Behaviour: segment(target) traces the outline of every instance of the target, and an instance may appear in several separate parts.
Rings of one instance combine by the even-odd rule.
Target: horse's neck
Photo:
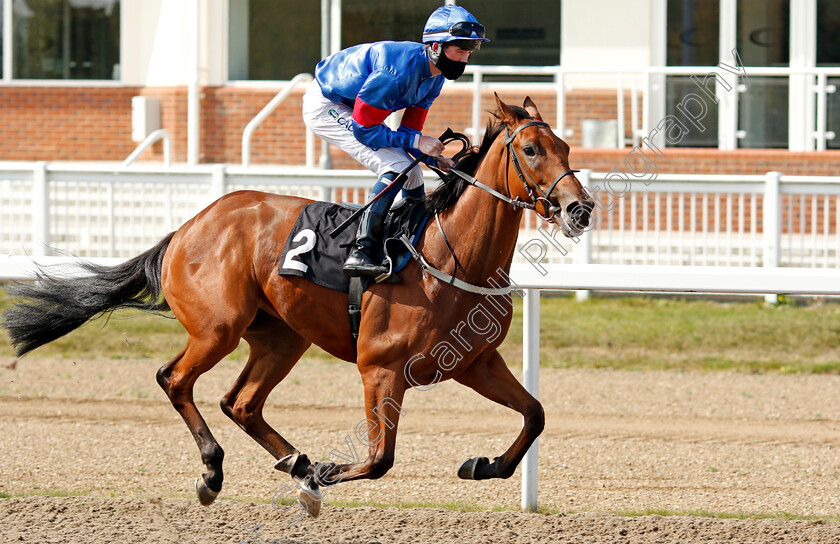
[[[441,215],[441,222],[460,265],[458,276],[470,282],[486,285],[489,278],[499,281],[498,268],[508,273],[515,248],[522,215],[522,211],[517,209],[485,191],[469,185],[456,203],[446,213]],[[491,154],[492,150],[482,162],[475,175],[476,179],[503,194],[508,192],[505,186],[506,169],[502,154]]]

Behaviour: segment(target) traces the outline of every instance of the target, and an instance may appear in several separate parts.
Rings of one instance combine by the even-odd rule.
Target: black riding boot
[[[356,244],[345,262],[343,269],[344,274],[348,276],[378,276],[387,272],[388,268],[383,265],[379,256],[384,220],[384,215],[366,209],[362,214],[357,233]]]

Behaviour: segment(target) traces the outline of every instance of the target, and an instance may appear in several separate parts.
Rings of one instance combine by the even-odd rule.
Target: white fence
[[[659,175],[648,185],[636,181],[621,195],[605,182],[605,174],[584,171],[578,176],[600,199],[594,229],[576,241],[566,239],[530,214],[525,214],[515,262],[531,262],[538,270],[548,264],[587,264],[771,266],[822,268],[840,268],[840,237],[838,233],[838,211],[840,207],[840,177],[787,176],[776,173],[738,176]],[[155,166],[68,165],[41,163],[0,163],[0,254],[23,255],[69,254],[86,257],[131,257],[145,250],[221,195],[240,189],[254,189],[324,200],[362,202],[375,179],[366,171],[328,170],[282,167],[258,168],[218,165],[166,168]]]

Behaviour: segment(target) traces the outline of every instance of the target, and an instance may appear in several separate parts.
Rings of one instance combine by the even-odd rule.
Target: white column
[[[331,0],[330,21],[330,54],[333,54],[341,50],[341,39],[342,7],[341,0]]]
[[[13,70],[13,57],[12,53],[13,43],[13,23],[12,19],[13,13],[13,0],[5,0],[3,3],[3,37],[1,46],[3,53],[3,73],[2,80],[6,82],[11,81]]]
[[[331,0],[321,0],[321,47],[320,54],[321,58],[325,58],[330,55],[332,51],[331,46]],[[322,169],[332,169],[332,163],[330,153],[330,145],[325,141],[321,140],[321,152],[318,166]]]
[[[789,150],[794,151],[809,151],[815,149],[815,108],[814,75],[794,74],[789,77]],[[816,0],[801,0],[790,3],[790,68],[813,68],[816,64]]]
[[[651,74],[644,74],[645,81],[643,84],[644,88],[642,116],[642,138],[646,138],[650,134],[650,130],[666,117],[666,76],[662,74]],[[667,63],[667,0],[652,0],[651,9],[651,16],[650,39],[651,49],[650,65],[654,67],[664,67]],[[665,148],[664,132],[660,131],[654,135],[651,143],[659,148]],[[634,97],[632,108],[637,108]],[[635,125],[635,114],[631,125]],[[636,73],[633,80],[635,85]]]
[[[718,147],[722,150],[733,150],[737,148],[738,113],[738,75],[719,69],[720,74],[730,87],[730,92],[719,81],[716,85],[716,95],[719,100],[718,135]],[[736,48],[737,22],[737,0],[720,0],[719,41],[719,60],[731,66],[735,63],[731,51]]]
[[[523,385],[530,394],[539,400],[539,361],[540,303],[540,291],[535,289],[526,289],[523,303]],[[537,510],[538,494],[538,438],[532,445],[523,459],[522,466],[522,510],[533,511]]]
[[[193,54],[190,80],[188,86],[188,125],[187,129],[188,147],[187,153],[188,164],[195,165],[199,163],[200,138],[200,100],[199,89],[200,67],[200,31],[201,23],[200,16],[201,12],[200,7],[201,0],[193,0],[193,20],[191,20],[193,44],[194,49]]]

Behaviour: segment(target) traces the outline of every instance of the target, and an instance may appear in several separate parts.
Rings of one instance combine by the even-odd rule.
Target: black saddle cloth
[[[355,221],[334,239],[328,235],[356,211],[358,207],[322,202],[315,202],[305,206],[300,213],[283,249],[278,270],[279,274],[303,277],[316,284],[345,293],[349,292],[350,278],[343,274],[342,267],[354,244],[359,220]],[[431,215],[426,211],[425,200],[407,198],[399,202],[389,211],[385,223],[383,241],[399,237],[404,233],[414,245]],[[404,244],[386,244],[393,266],[393,274],[405,266],[410,256]]]

